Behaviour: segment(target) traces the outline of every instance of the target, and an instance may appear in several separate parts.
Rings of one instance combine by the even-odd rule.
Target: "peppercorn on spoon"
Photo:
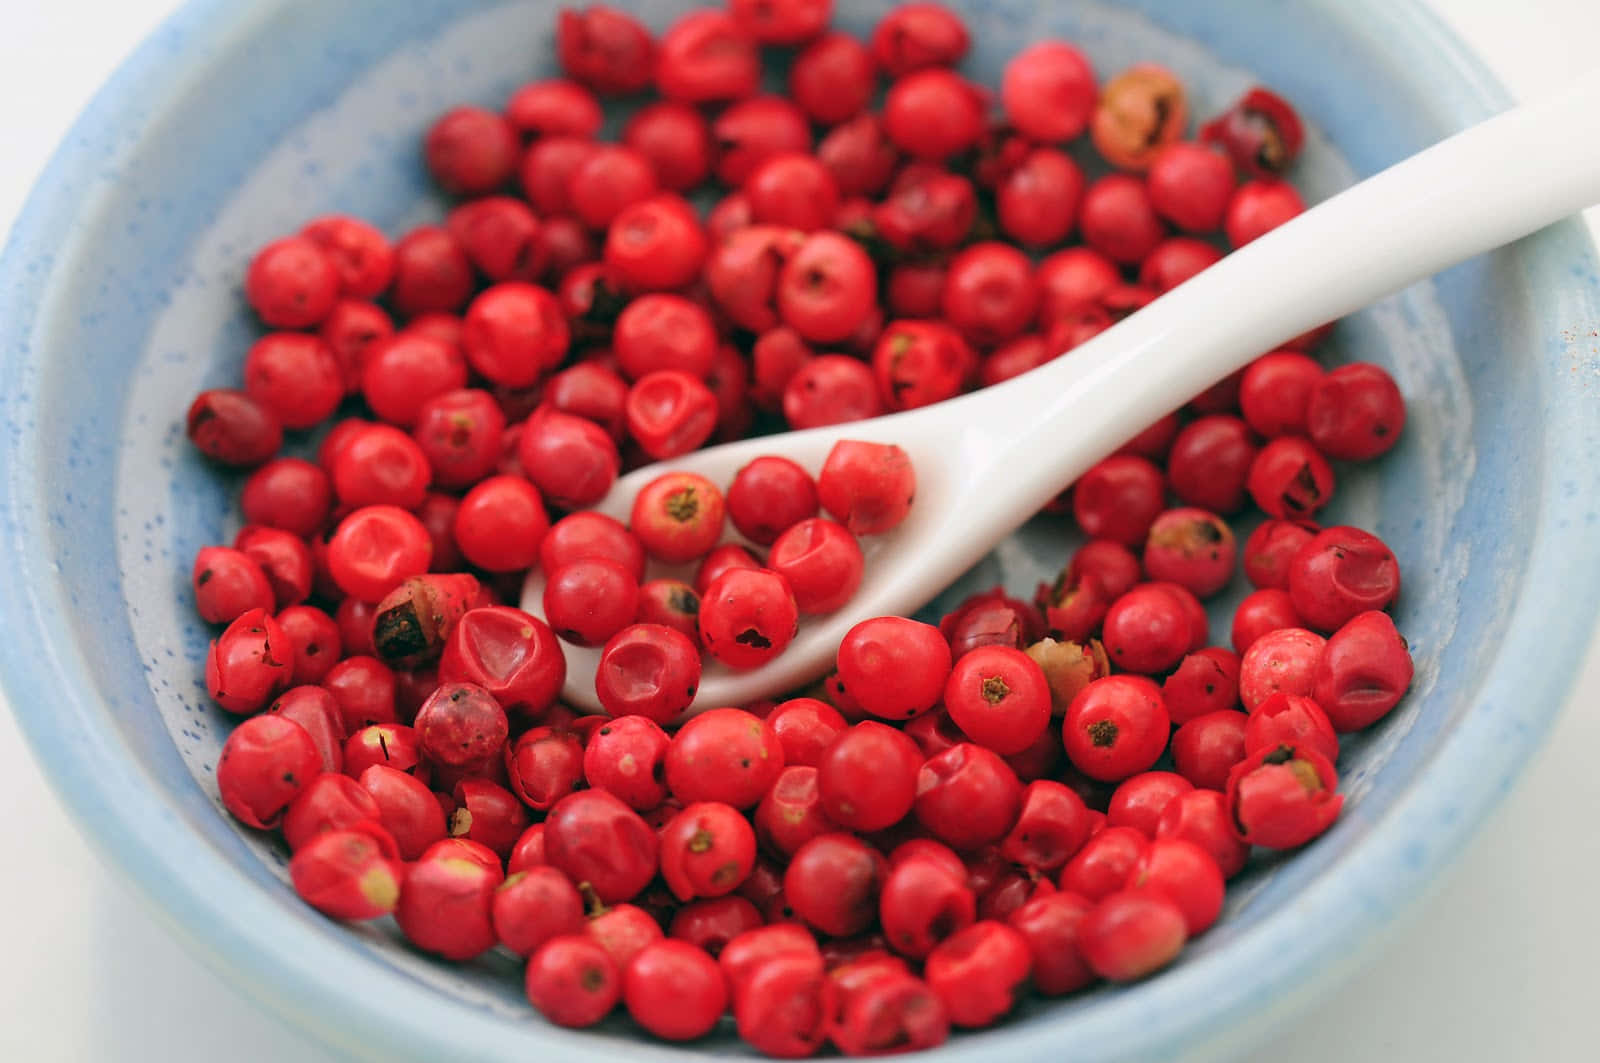
[[[1241,248],[1096,337],[1018,378],[936,405],[868,420],[724,444],[644,467],[620,478],[596,510],[627,522],[635,494],[667,471],[692,471],[723,487],[752,459],[778,453],[817,473],[832,446],[842,438],[896,444],[910,455],[916,474],[916,497],[907,520],[888,533],[863,539],[866,568],[856,595],[833,614],[801,618],[796,636],[782,653],[754,670],[738,672],[708,658],[690,711],[746,703],[796,690],[829,670],[842,637],[863,618],[912,613],[938,594],[1090,467],[1138,432],[1267,350],[1474,255],[1502,246],[1600,201],[1600,138],[1588,134],[1600,104],[1600,69],[1555,95],[1509,110],[1362,181]],[[562,643],[568,666],[562,698],[575,708],[600,710],[594,679],[601,651]],[[524,588],[522,607],[542,618],[543,575],[535,566]],[[692,579],[692,566],[652,566],[647,575]],[[743,542],[730,524],[723,541]]]

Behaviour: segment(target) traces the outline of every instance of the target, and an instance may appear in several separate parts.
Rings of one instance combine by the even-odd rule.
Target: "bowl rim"
[[[0,373],[14,385],[0,391],[0,543],[0,576],[11,590],[0,610],[0,677],[22,732],[56,794],[107,864],[192,951],[243,993],[348,1055],[379,1058],[499,1058],[534,1045],[616,1061],[681,1060],[694,1050],[514,1021],[444,997],[418,980],[283,919],[277,903],[189,828],[143,767],[120,754],[106,705],[80,682],[92,667],[69,637],[67,600],[49,564],[29,545],[43,539],[36,435],[22,430],[27,384],[35,384],[49,326],[50,293],[84,193],[106,158],[221,51],[271,16],[274,5],[189,0],[126,58],[71,127],[39,176],[0,255]],[[1548,731],[1580,669],[1600,605],[1600,564],[1589,558],[1593,499],[1600,495],[1600,455],[1580,444],[1586,421],[1578,389],[1548,388],[1536,540],[1499,653],[1469,711],[1424,763],[1414,784],[1376,814],[1370,831],[1329,875],[1230,944],[1075,1017],[1076,1054],[1088,1059],[1208,1054],[1247,1043],[1314,998],[1318,987],[1353,970],[1383,927],[1411,908],[1506,793]],[[1374,39],[1405,40],[1419,78],[1437,77],[1459,87],[1461,117],[1484,117],[1511,102],[1498,81],[1441,20],[1415,0],[1315,0],[1342,23]],[[1541,251],[1530,268],[1554,283],[1555,297],[1600,319],[1600,300],[1571,281],[1572,262],[1593,259],[1593,244],[1580,223],[1569,220],[1536,237]],[[1061,1029],[1052,1023],[1001,1028],[925,1054],[932,1059],[992,1050],[1019,1059],[1057,1056]],[[1560,625],[1544,625],[1553,601],[1564,601]]]

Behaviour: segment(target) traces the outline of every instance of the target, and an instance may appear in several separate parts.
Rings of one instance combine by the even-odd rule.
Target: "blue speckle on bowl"
[[[258,999],[351,1055],[387,1059],[560,1057],[646,1061],[737,1050],[728,1036],[684,1048],[638,1042],[620,1020],[596,1035],[555,1030],[529,1014],[507,960],[445,968],[397,945],[392,927],[341,928],[301,906],[285,884],[282,853],[222,815],[211,776],[228,721],[208,703],[198,674],[209,636],[186,601],[187,567],[197,547],[226,536],[235,481],[214,475],[188,448],[179,423],[193,391],[234,382],[255,329],[237,294],[249,250],[323,211],[360,212],[391,231],[443,214],[418,165],[418,138],[432,115],[462,99],[497,105],[514,86],[549,69],[551,3],[196,0],[157,32],[101,92],[50,164],[0,261],[0,348],[9,388],[0,396],[0,525],[8,596],[0,614],[0,670],[24,731],[64,800],[106,855],[208,961]],[[1158,979],[1027,1009],[1005,1028],[954,1039],[936,1058],[1160,1059],[1233,1049],[1313,996],[1316,979],[1341,972],[1429,882],[1508,787],[1561,704],[1594,621],[1600,583],[1591,537],[1600,485],[1600,429],[1592,399],[1599,318],[1592,248],[1569,223],[1390,298],[1339,326],[1334,357],[1375,359],[1391,367],[1412,401],[1407,436],[1379,470],[1343,470],[1333,518],[1375,527],[1398,551],[1408,580],[1396,617],[1418,653],[1416,692],[1377,730],[1350,740],[1341,759],[1349,814],[1306,852],[1261,860],[1231,894],[1227,919]],[[1081,42],[1103,74],[1145,57],[1166,62],[1194,88],[1198,113],[1213,112],[1258,77],[1297,101],[1313,128],[1299,183],[1316,199],[1504,106],[1505,97],[1479,64],[1414,4],[1382,0],[1038,5],[1015,0],[973,0],[974,73],[990,81],[1020,43],[1055,33]],[[1018,591],[1063,560],[1068,542],[1058,526],[1038,521],[1003,547],[959,588],[1002,577]],[[841,23],[861,31],[887,3],[842,4]],[[654,0],[636,5],[658,29],[677,7]]]

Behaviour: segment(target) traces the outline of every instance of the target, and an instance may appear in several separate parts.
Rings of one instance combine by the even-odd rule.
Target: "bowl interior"
[[[239,293],[251,249],[325,211],[356,212],[392,232],[443,212],[419,165],[419,135],[433,115],[462,100],[498,105],[517,84],[552,72],[552,3],[276,0],[242,9],[200,2],[162,30],[99,103],[52,168],[53,186],[9,252],[4,278],[17,302],[14,391],[7,397],[6,529],[21,578],[3,622],[12,701],[69,801],[127,870],[216,959],[260,995],[349,1049],[435,1055],[442,1045],[487,1054],[562,1046],[637,1058],[682,1050],[634,1043],[621,1022],[600,1037],[555,1031],[530,1018],[511,962],[495,958],[453,969],[417,956],[381,927],[349,931],[302,907],[286,884],[283,852],[236,827],[219,811],[212,774],[226,726],[200,681],[208,632],[191,612],[187,572],[196,548],[225,539],[236,484],[203,467],[182,436],[182,411],[198,388],[233,384],[256,330]],[[1486,763],[1482,779],[1462,772],[1465,720],[1498,711],[1487,697],[1515,609],[1540,610],[1528,570],[1546,557],[1539,518],[1564,491],[1583,498],[1594,471],[1547,468],[1550,439],[1570,426],[1551,395],[1565,349],[1550,336],[1594,304],[1572,288],[1594,269],[1584,241],[1559,230],[1446,272],[1340,324],[1332,357],[1378,361],[1393,370],[1412,405],[1405,439],[1377,468],[1343,471],[1331,519],[1376,529],[1400,555],[1408,581],[1395,617],[1417,655],[1415,691],[1384,725],[1348,744],[1340,765],[1348,812],[1328,835],[1290,860],[1262,860],[1230,895],[1228,919],[1191,948],[1177,970],[1133,989],[1100,991],[1031,1011],[1004,1029],[960,1039],[951,1046],[1041,1055],[1070,1035],[1088,1057],[1154,1052],[1257,1011],[1274,980],[1306,971],[1319,954],[1282,948],[1312,896],[1338,916],[1305,941],[1386,919],[1447,850],[1451,833],[1399,822],[1425,783],[1436,788],[1429,814],[1471,821],[1506,783],[1519,758]],[[1496,109],[1499,91],[1430,23],[1406,6],[1158,2],[1055,5],[979,0],[961,5],[974,29],[970,73],[993,85],[1007,56],[1046,35],[1079,41],[1103,76],[1139,59],[1166,63],[1191,87],[1195,114],[1213,113],[1260,79],[1299,104],[1313,132],[1294,179],[1313,202]],[[1058,568],[1075,542],[1059,524],[1041,521],[1018,533],[946,597],[998,580],[1023,593]],[[837,22],[863,33],[887,3],[842,3]],[[1499,725],[1525,746],[1543,718],[1509,713]],[[660,29],[680,7],[654,1],[629,5]],[[1213,638],[1222,643],[1237,590],[1214,611]],[[28,240],[28,228],[68,233],[58,246]],[[1240,309],[1272,292],[1238,292]],[[1433,762],[1459,746],[1449,772]],[[695,1048],[732,1051],[730,1037]]]

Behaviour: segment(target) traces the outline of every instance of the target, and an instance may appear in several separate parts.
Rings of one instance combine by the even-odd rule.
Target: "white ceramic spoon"
[[[1016,379],[930,407],[865,421],[725,444],[636,470],[617,482],[598,509],[626,523],[635,493],[663,472],[687,469],[725,487],[742,466],[762,454],[782,454],[816,474],[836,440],[851,439],[896,443],[912,456],[918,487],[909,519],[891,533],[865,540],[866,572],[857,595],[833,615],[802,618],[798,635],[782,654],[758,669],[738,673],[708,659],[693,709],[744,704],[797,689],[829,670],[842,635],[863,618],[917,611],[1081,474],[1138,432],[1267,350],[1464,259],[1510,242],[1600,201],[1600,73],[1599,69],[1557,96],[1515,108],[1450,138],[1346,190],[1242,248],[1070,353]],[[569,668],[562,698],[576,708],[599,709],[593,682],[600,652],[564,644]],[[535,567],[525,587],[522,608],[542,617],[543,577]],[[649,574],[685,577],[683,569],[654,569]]]

